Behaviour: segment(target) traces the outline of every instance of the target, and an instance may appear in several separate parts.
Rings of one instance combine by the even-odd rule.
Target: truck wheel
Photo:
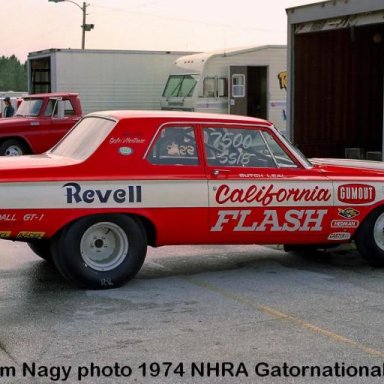
[[[51,262],[52,260],[51,245],[51,241],[49,240],[37,240],[39,241],[29,242],[28,245],[33,252],[38,256],[47,261]]]
[[[26,144],[19,140],[15,139],[9,139],[0,144],[0,156],[18,156],[26,154],[29,152],[27,147]]]
[[[63,276],[76,285],[80,287],[92,289],[106,289],[120,286],[135,276],[142,266],[146,255],[147,243],[145,234],[139,225],[129,216],[118,214],[110,214],[106,215],[97,215],[84,217],[64,228],[54,240],[53,245],[53,260],[56,266]]]
[[[371,213],[363,222],[358,229],[355,238],[355,242],[358,250],[371,266],[378,267],[384,267],[384,208],[378,208]]]

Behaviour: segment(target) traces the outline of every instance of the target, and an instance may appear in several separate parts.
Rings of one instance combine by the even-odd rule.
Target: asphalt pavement
[[[181,246],[150,249],[145,263],[137,278],[120,288],[106,291],[79,290],[69,285],[50,264],[38,258],[25,244],[0,241],[0,383],[183,383],[381,383],[384,379],[384,312],[383,308],[384,270],[370,268],[353,248],[349,247],[330,252],[285,253],[279,247],[245,246]]]

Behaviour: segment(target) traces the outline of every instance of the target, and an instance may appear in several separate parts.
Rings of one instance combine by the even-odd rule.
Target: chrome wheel
[[[375,222],[373,230],[373,234],[374,240],[376,244],[380,249],[384,251],[384,213],[383,213],[378,216],[378,217]]]
[[[89,227],[84,233],[80,242],[80,253],[82,258],[87,266],[97,271],[108,271],[112,270],[121,264],[125,259],[127,255],[129,247],[129,242],[125,231],[119,226],[111,222],[99,222]]]

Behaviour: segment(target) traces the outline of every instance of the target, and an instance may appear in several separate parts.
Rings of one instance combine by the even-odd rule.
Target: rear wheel
[[[27,145],[22,141],[17,139],[9,139],[4,141],[4,142],[0,144],[0,156],[18,156],[26,154],[30,153],[29,152]]]
[[[140,269],[144,261],[147,247],[146,237],[141,227],[131,217],[120,215],[97,215],[82,218],[66,227],[55,239],[53,245],[53,260],[59,271],[70,281],[78,286],[93,289],[106,289],[120,286],[135,276]]]
[[[369,215],[360,226],[355,237],[356,246],[360,253],[367,261],[371,266],[378,267],[384,267],[384,208],[378,208]]]

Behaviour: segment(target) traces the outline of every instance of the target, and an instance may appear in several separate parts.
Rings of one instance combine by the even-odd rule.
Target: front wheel
[[[25,143],[20,140],[16,139],[9,139],[4,141],[4,142],[0,144],[0,156],[18,156],[22,155],[27,154],[29,153],[28,148]]]
[[[384,208],[378,208],[369,215],[363,222],[358,229],[355,238],[356,245],[358,250],[371,266],[378,267],[384,267]]]
[[[135,276],[140,269],[144,261],[147,247],[146,237],[144,231],[131,217],[119,214],[115,215],[98,215],[81,218],[68,226],[53,240],[53,261],[62,275],[77,286],[93,289],[106,289],[120,286]]]

